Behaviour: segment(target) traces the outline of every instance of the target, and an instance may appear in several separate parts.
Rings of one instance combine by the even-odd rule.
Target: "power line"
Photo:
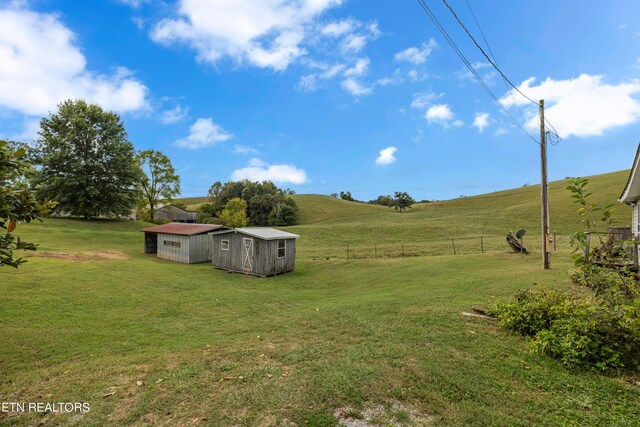
[[[500,74],[501,75],[515,106],[523,117],[525,116],[518,106],[518,104],[513,96],[513,91],[508,87],[509,85],[528,100],[537,105],[539,104],[533,100],[518,89],[503,73],[498,66],[496,58],[483,32],[472,8],[468,0],[465,1],[476,25],[488,50],[491,55],[491,60],[487,55],[467,29],[465,25],[461,21],[446,0],[442,0],[447,7],[464,30],[478,48]],[[555,142],[551,141],[552,145],[557,145],[561,139],[555,127],[551,124],[549,120],[545,118],[545,123],[554,131],[549,133],[555,136],[556,140]]]
[[[470,0],[465,0],[469,10],[486,46],[495,64],[498,65],[498,62],[495,55],[492,50],[486,37],[479,23],[469,1]],[[513,92],[507,83],[506,79],[502,78],[502,80],[508,93],[512,100],[514,105],[520,114],[520,115],[524,122],[526,119],[524,113],[520,108],[514,97]]]
[[[521,129],[521,131],[537,144],[541,143],[530,135],[508,111],[486,84],[478,74],[474,68],[461,51],[451,37],[444,28],[424,0],[417,0],[420,5],[453,49],[471,73],[483,87],[494,101],[515,124]]]
[[[457,21],[462,27],[466,33],[481,52],[490,63],[500,74],[506,82],[525,98],[534,104],[538,106],[538,103],[526,95],[515,86],[492,60],[486,53],[482,47],[478,43],[473,36],[459,18],[455,12],[451,7],[446,0],[442,0]]]

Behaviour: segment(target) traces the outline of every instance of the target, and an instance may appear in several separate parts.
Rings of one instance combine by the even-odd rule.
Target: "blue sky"
[[[270,179],[297,192],[327,194],[348,190],[358,199],[367,200],[396,191],[407,191],[418,199],[444,199],[539,183],[539,146],[520,130],[519,125],[537,139],[536,107],[518,94],[511,95],[500,77],[463,32],[441,0],[426,2],[495,96],[500,99],[517,125],[495,103],[468,71],[416,1],[324,0],[183,0],[175,2],[136,0],[73,1],[34,0],[0,2],[0,137],[30,141],[37,133],[38,121],[66,98],[83,98],[119,113],[136,148],[161,150],[169,156],[182,177],[183,196],[205,195],[212,182],[233,179]],[[640,136],[640,2],[552,1],[526,2],[468,0],[500,68],[529,98],[546,100],[548,118],[563,137],[559,144],[549,147],[549,179],[589,175],[629,168]],[[479,42],[487,49],[465,0],[448,1]]]

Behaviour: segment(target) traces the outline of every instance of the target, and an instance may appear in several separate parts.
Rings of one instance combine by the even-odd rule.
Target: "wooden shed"
[[[206,224],[169,223],[142,229],[145,235],[144,252],[147,254],[157,254],[157,257],[183,263],[197,263],[211,261],[211,238],[206,234],[213,231],[226,229],[223,225]]]
[[[212,267],[234,272],[239,272],[264,277],[293,271],[295,266],[296,240],[301,236],[271,228],[237,228],[228,230],[220,230],[209,233],[212,240]]]
[[[196,223],[197,219],[197,212],[181,208],[172,204],[168,204],[159,207],[154,210],[153,219],[156,220],[169,220],[173,222],[190,223]]]

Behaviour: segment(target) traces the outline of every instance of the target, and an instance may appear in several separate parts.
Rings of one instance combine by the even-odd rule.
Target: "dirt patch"
[[[43,251],[35,251],[24,254],[28,257],[38,257],[43,258],[58,259],[66,261],[79,262],[86,262],[100,260],[128,260],[128,255],[115,251],[88,251],[69,253],[65,252]]]
[[[358,410],[351,407],[345,407],[337,409],[333,414],[338,420],[339,425],[349,427],[366,427],[389,426],[399,427],[404,426],[429,426],[434,425],[434,421],[433,417],[417,410],[408,408],[399,402],[395,401],[387,404],[366,404],[362,410]]]

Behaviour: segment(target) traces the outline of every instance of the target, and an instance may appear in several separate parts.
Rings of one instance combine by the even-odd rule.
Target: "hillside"
[[[538,225],[540,214],[540,188],[538,184],[524,187],[481,195],[455,199],[432,203],[414,205],[403,220],[428,220],[433,222],[440,220],[447,224],[458,223],[453,229],[469,229],[474,232],[481,228],[487,231],[502,230],[506,224],[532,228]],[[323,195],[293,195],[299,209],[299,226],[344,218],[396,213],[385,207],[341,200]],[[550,196],[551,228],[562,234],[572,232],[579,222],[567,188],[567,179],[550,182]],[[616,204],[628,177],[629,171],[623,170],[589,177],[590,183],[589,187],[593,194],[593,202],[599,205]],[[618,224],[625,225],[630,221],[630,211],[620,204],[614,216]],[[176,199],[194,209],[208,200],[205,196]],[[395,216],[383,216],[376,217],[383,221],[395,218]]]
[[[350,256],[359,257],[414,255],[436,255],[453,253],[454,244],[458,253],[468,253],[505,250],[504,236],[507,232],[524,228],[527,232],[524,245],[535,251],[540,244],[540,185],[533,185],[509,190],[433,203],[419,204],[400,214],[389,208],[342,200],[320,195],[295,195],[294,198],[299,208],[299,224],[288,228],[293,232],[301,235],[299,257],[346,257],[347,245],[349,245]],[[571,201],[566,179],[550,183],[550,207],[551,231],[557,233],[556,245],[560,251],[569,251],[569,235],[582,228],[575,206]],[[592,201],[599,206],[615,204],[614,219],[617,225],[628,225],[631,220],[631,209],[616,202],[628,178],[628,171],[620,171],[590,177],[589,190],[593,192]],[[190,198],[182,201],[195,202],[205,199]]]

